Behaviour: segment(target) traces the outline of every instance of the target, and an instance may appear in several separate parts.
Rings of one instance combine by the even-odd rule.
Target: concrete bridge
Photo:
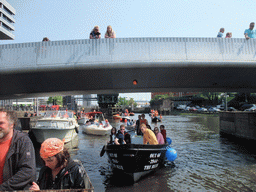
[[[70,94],[103,94],[129,92],[150,92],[169,91],[176,92],[213,91],[218,92],[223,91],[252,92],[256,92],[256,40],[236,39],[206,38],[119,38],[115,39],[108,39],[92,40],[88,39],[80,40],[70,40],[0,45],[0,99],[6,99],[22,97],[32,97],[55,94],[69,95]],[[135,79],[137,81],[137,85],[132,84]]]

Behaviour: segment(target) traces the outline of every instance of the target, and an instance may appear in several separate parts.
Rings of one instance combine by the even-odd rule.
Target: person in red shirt
[[[12,111],[8,111],[4,109],[0,109],[0,147],[1,151],[0,156],[0,191],[9,191],[28,190],[32,183],[36,178],[36,172],[35,153],[33,145],[27,134],[22,133],[14,128],[17,120],[16,112]]]
[[[166,133],[165,126],[164,125],[160,125],[161,134],[162,134],[165,142],[166,144]]]

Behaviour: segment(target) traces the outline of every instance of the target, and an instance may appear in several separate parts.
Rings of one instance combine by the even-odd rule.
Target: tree
[[[125,106],[129,106],[134,105],[136,108],[137,104],[132,97],[130,100],[126,100],[126,99],[127,98],[123,97],[124,98],[120,97],[119,96],[117,105],[122,106],[120,105]]]
[[[56,96],[52,97],[49,97],[47,103],[48,104],[53,104],[53,103],[57,105],[63,105],[63,97],[61,96]]]

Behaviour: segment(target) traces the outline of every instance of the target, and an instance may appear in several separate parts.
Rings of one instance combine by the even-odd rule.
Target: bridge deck
[[[116,38],[118,39],[82,40],[72,40],[0,45],[0,98],[17,96],[21,95],[28,95],[57,92],[61,94],[65,93],[106,93],[156,91],[241,91],[256,92],[256,84],[254,80],[256,69],[256,40],[252,39],[248,40],[244,39],[200,38]],[[134,86],[131,82],[136,79],[139,85]]]

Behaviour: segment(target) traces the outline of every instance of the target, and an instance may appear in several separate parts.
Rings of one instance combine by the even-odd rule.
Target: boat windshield
[[[64,111],[47,111],[46,113],[45,111],[44,117],[47,118],[54,117],[69,118],[73,118],[73,114],[72,112]]]
[[[59,111],[59,114],[57,114],[61,117],[69,118],[73,118],[73,113],[71,112],[63,111]]]
[[[39,121],[37,122],[35,127],[40,128],[57,128],[62,129],[67,128],[71,126],[70,123],[71,122],[65,121]]]

